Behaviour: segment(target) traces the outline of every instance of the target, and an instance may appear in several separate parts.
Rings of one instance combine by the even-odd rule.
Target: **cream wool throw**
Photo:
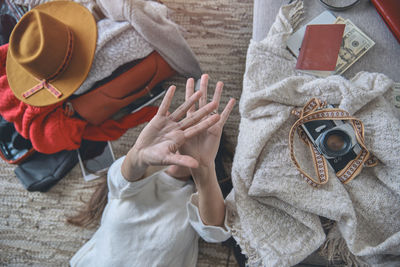
[[[320,247],[327,239],[318,216],[325,217],[336,222],[336,233],[344,239],[350,251],[365,260],[378,262],[377,256],[386,254],[400,255],[400,120],[389,100],[391,81],[384,74],[360,72],[353,79],[347,80],[340,76],[331,76],[323,79],[301,74],[294,69],[297,59],[286,50],[286,40],[300,20],[303,7],[300,1],[282,7],[267,37],[260,42],[251,41],[248,49],[246,67],[243,84],[243,90],[239,106],[241,117],[238,140],[232,170],[234,189],[226,200],[230,211],[229,220],[233,235],[249,259],[249,266],[290,266],[298,263]],[[310,186],[300,178],[299,172],[292,163],[289,156],[288,137],[290,129],[296,119],[290,113],[293,108],[302,108],[313,97],[317,97],[346,110],[363,121],[365,128],[365,142],[368,148],[380,161],[377,167],[363,169],[359,176],[346,185],[342,184],[329,168],[329,182],[317,189]],[[310,152],[296,134],[295,145],[296,157],[307,172],[314,175]],[[393,266],[400,264],[398,257],[392,260]]]

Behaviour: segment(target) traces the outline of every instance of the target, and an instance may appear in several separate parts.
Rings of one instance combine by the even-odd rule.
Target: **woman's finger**
[[[175,92],[176,86],[172,85],[173,86],[170,86],[165,95],[159,107],[157,114],[160,115],[166,116],[168,112],[168,110],[170,106]]]
[[[225,124],[236,102],[237,101],[233,98],[231,98],[221,114],[221,118],[219,122],[222,126]]]
[[[220,82],[217,82],[213,98],[213,101],[217,103],[216,111],[218,114],[218,110],[220,99],[222,94],[223,86],[224,86],[223,82],[219,81]]]
[[[187,80],[186,85],[185,101],[187,101],[194,93],[194,80],[195,79],[191,78]],[[192,105],[187,112],[187,116],[188,115],[195,111],[195,105]]]
[[[207,90],[209,77],[208,74],[203,74],[201,77],[200,86],[200,90],[203,94],[199,101],[199,108],[201,108],[207,104]]]
[[[193,137],[206,130],[216,124],[220,119],[220,115],[219,114],[215,114],[202,121],[201,122],[190,127],[184,130],[184,134],[186,139],[192,138]]]
[[[186,118],[179,122],[180,128],[182,130],[184,130],[200,121],[208,115],[213,111],[214,111],[217,105],[214,101],[209,103],[203,107],[191,114],[191,116],[186,117]]]
[[[171,119],[176,122],[180,120],[186,113],[200,98],[202,94],[202,92],[200,91],[198,91],[189,97],[187,101],[186,101],[177,108],[170,116]]]

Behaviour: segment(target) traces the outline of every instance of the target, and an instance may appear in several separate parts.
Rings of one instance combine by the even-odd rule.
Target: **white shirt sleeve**
[[[225,219],[223,228],[219,226],[205,225],[202,221],[199,213],[198,204],[198,194],[194,193],[191,197],[189,202],[187,204],[187,208],[189,217],[189,221],[192,226],[202,239],[203,239],[207,242],[213,243],[217,243],[225,241],[231,237],[231,233],[230,229],[227,225],[226,221],[228,216],[225,213]]]
[[[130,182],[126,180],[123,176],[121,172],[121,168],[125,155],[114,162],[110,167],[108,171],[108,178],[107,176],[109,191],[109,198],[123,198],[132,196],[139,192],[152,178],[152,176],[150,176],[134,182]]]

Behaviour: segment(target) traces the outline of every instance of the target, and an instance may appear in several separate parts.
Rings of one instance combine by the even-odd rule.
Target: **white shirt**
[[[73,257],[70,262],[71,266],[111,266],[115,267],[124,266],[162,266],[185,267],[196,266],[198,251],[198,239],[200,235],[206,242],[221,242],[227,240],[231,235],[225,223],[225,228],[208,225],[204,225],[200,217],[197,202],[197,194],[194,194],[195,187],[192,181],[184,181],[178,180],[161,171],[136,182],[127,182],[121,174],[121,167],[124,157],[122,157],[111,166],[108,173],[108,183],[109,189],[108,202],[102,216],[101,225],[93,236]]]

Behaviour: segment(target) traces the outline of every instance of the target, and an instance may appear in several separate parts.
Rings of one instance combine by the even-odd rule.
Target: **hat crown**
[[[9,49],[15,59],[26,71],[39,80],[53,78],[56,73],[64,64],[68,53],[71,53],[70,40],[72,32],[69,30],[68,26],[52,16],[38,10],[33,10],[22,17],[10,37],[10,42]]]

